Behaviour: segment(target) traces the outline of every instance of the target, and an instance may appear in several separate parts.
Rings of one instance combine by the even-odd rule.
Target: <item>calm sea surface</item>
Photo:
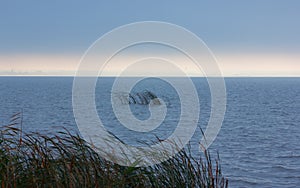
[[[229,180],[230,187],[296,187],[300,185],[300,78],[226,78],[227,100],[227,107],[224,122],[217,138],[210,148],[212,154],[218,151],[221,159],[223,173]],[[0,77],[0,125],[7,124],[11,115],[23,109],[23,129],[27,131],[36,131],[51,135],[64,127],[78,133],[72,109],[72,88],[73,78],[61,77]],[[128,130],[119,123],[112,110],[110,103],[110,93],[114,78],[102,78],[98,80],[96,91],[96,102],[98,113],[106,128],[125,142],[134,145],[142,142],[153,141],[157,136],[163,139],[171,135],[178,123],[181,109],[179,98],[174,88],[162,80],[151,78],[140,82],[133,88],[133,92],[138,92],[148,89],[166,102],[168,111],[165,121],[156,129],[148,133],[138,133]],[[192,78],[197,89],[201,106],[199,126],[205,130],[210,114],[210,93],[208,85],[204,78]],[[134,115],[141,120],[149,118],[150,114],[147,105],[131,105],[131,109]],[[201,132],[197,129],[191,141],[193,151],[199,150],[197,143],[201,138]]]

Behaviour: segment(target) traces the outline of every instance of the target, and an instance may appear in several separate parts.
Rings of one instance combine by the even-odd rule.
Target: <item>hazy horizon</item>
[[[188,3],[178,1],[166,2],[155,1],[147,2],[136,2],[131,4],[127,2],[108,2],[91,4],[75,2],[71,4],[67,2],[37,2],[33,1],[19,2],[2,2],[0,8],[0,20],[2,24],[0,32],[0,76],[37,75],[44,76],[74,76],[80,59],[92,43],[104,34],[119,26],[130,23],[150,20],[168,22],[184,27],[194,33],[204,41],[216,57],[221,73],[226,77],[242,76],[257,77],[300,77],[300,57],[299,53],[300,47],[300,27],[298,23],[300,3],[296,1],[275,2],[268,0],[263,2],[259,1],[243,2],[236,1],[220,2],[217,7],[214,3],[193,1]],[[204,76],[197,70],[187,67],[189,76]],[[114,76],[118,66],[108,69],[104,75]],[[139,72],[138,68],[133,72]],[[179,60],[179,64],[184,64]]]

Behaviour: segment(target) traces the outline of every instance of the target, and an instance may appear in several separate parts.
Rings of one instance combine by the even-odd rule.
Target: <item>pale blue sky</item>
[[[133,22],[149,20],[170,22],[184,27],[193,32],[203,39],[216,55],[226,53],[227,57],[220,55],[228,61],[236,54],[300,54],[300,1],[294,0],[281,1],[277,0],[259,0],[243,1],[239,0],[215,1],[176,1],[172,0],[166,1],[153,0],[149,1],[134,0],[122,1],[63,1],[59,0],[49,1],[35,1],[31,0],[21,1],[0,1],[0,55],[8,58],[18,56],[39,56],[48,55],[61,56],[73,54],[77,57],[83,54],[86,49],[98,38],[105,33],[116,27]],[[10,60],[10,64],[1,60],[1,69],[7,67],[18,69],[18,63]]]

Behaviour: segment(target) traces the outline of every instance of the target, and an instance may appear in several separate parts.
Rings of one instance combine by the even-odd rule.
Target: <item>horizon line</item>
[[[194,78],[300,78],[300,75],[229,75],[225,76],[189,76],[187,77]],[[0,77],[81,77],[85,78],[94,77],[96,76],[84,76],[65,75],[0,75]],[[120,77],[128,78],[133,77],[131,78],[138,77],[149,77],[158,78],[163,77],[180,78],[184,76],[142,76],[138,75],[134,76],[121,76],[109,75],[105,75],[103,76],[97,76],[99,78],[103,77],[107,78],[111,78]]]

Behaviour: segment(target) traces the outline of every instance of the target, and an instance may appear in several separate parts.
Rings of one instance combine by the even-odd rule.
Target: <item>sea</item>
[[[216,138],[208,149],[214,158],[219,153],[222,174],[229,179],[229,187],[298,187],[300,183],[300,78],[283,78],[233,77],[224,79],[226,87],[226,110],[222,126]],[[22,111],[22,129],[26,132],[38,132],[50,135],[66,129],[72,132],[80,134],[73,114],[72,97],[73,77],[23,77],[0,77],[0,125],[8,124],[12,115]],[[98,114],[106,129],[127,144],[136,145],[143,143],[150,143],[156,138],[166,139],[173,133],[179,121],[179,117],[182,112],[180,97],[173,86],[165,81],[157,78],[146,78],[136,84],[131,90],[134,96],[140,92],[150,91],[166,104],[167,112],[164,121],[156,128],[149,132],[137,132],[124,127],[115,116],[111,103],[111,95],[121,96],[121,94],[111,92],[113,84],[116,78],[112,77],[98,78],[95,90],[95,103]],[[210,117],[212,99],[208,83],[205,78],[191,78],[196,88],[200,106],[199,120],[196,122],[198,127],[190,140],[193,153],[200,152],[199,143],[202,137],[201,129],[205,130]],[[141,104],[128,104],[134,116],[140,120],[145,120],[151,116],[149,105]]]

